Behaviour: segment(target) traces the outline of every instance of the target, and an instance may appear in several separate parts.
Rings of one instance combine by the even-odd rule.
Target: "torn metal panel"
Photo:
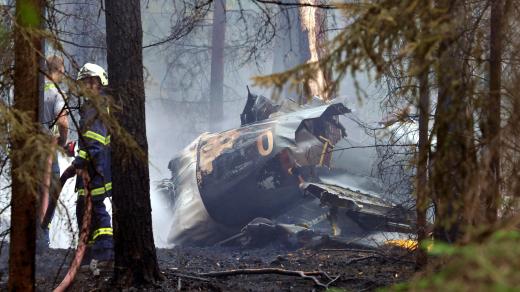
[[[247,248],[261,247],[273,243],[278,243],[290,248],[293,247],[298,247],[306,244],[315,236],[314,232],[308,228],[292,224],[279,224],[267,218],[255,218],[245,226],[242,228],[240,232],[218,243],[217,246],[241,246]]]
[[[279,111],[282,106],[278,105],[271,100],[263,96],[259,96],[251,93],[248,87],[248,95],[245,107],[241,115],[241,126],[268,119],[270,115]]]
[[[415,220],[415,212],[385,201],[375,196],[350,189],[333,185],[317,183],[306,183],[303,187],[305,193],[309,194],[319,199],[321,204],[330,208],[331,223],[334,225],[334,216],[337,216],[337,212],[343,212],[350,218],[366,230],[406,231],[411,231],[412,224]]]
[[[213,233],[231,234],[231,231],[211,218],[203,204],[197,184],[196,172],[197,158],[196,152],[198,148],[198,140],[196,140],[168,164],[173,176],[173,192],[168,193],[173,197],[170,198],[173,203],[172,208],[172,225],[168,237],[168,241],[174,243],[181,243],[188,242],[194,244],[209,244],[208,240]]]

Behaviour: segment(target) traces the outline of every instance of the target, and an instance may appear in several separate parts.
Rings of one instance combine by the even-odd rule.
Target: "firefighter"
[[[67,116],[68,112],[65,105],[65,97],[55,84],[60,84],[64,76],[64,59],[58,56],[53,55],[46,58],[46,73],[43,97],[42,103],[43,107],[40,113],[40,120],[43,132],[49,136],[51,141],[52,153],[45,162],[44,167],[43,185],[42,185],[40,201],[38,212],[39,221],[41,229],[38,232],[37,246],[40,252],[49,247],[49,227],[52,216],[50,211],[48,221],[45,216],[48,206],[59,193],[59,188],[57,184],[60,173],[56,152],[56,145],[63,147],[67,141],[68,129],[68,120]]]
[[[86,205],[85,196],[88,188],[92,196],[92,217],[87,252],[82,263],[89,264],[91,259],[104,262],[113,260],[113,231],[111,225],[111,218],[106,209],[104,199],[111,196],[112,185],[111,180],[110,136],[106,127],[101,118],[101,113],[96,109],[105,108],[99,106],[99,101],[94,107],[94,100],[99,100],[103,93],[103,87],[108,86],[108,76],[104,69],[96,64],[86,63],[80,70],[77,77],[82,91],[80,113],[79,132],[79,151],[72,164],[77,171],[76,190],[79,196],[77,201],[76,212],[78,224],[80,231]],[[105,114],[108,114],[108,107]]]

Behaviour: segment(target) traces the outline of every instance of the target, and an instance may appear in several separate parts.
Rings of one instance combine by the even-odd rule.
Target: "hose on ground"
[[[86,207],[84,213],[80,235],[79,244],[72,262],[66,275],[60,284],[52,291],[57,292],[61,292],[66,291],[73,281],[81,264],[83,258],[86,250],[90,227],[91,222],[92,206],[92,198],[90,187],[84,177],[83,180],[86,191],[85,202]]]

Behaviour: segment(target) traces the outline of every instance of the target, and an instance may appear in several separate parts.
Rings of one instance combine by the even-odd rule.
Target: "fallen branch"
[[[173,275],[180,278],[183,278],[195,280],[206,282],[209,282],[210,280],[211,279],[199,277],[190,275],[182,274],[184,273],[174,272]],[[178,290],[180,290],[179,288]]]
[[[369,253],[373,254],[378,255],[381,257],[388,257],[389,255],[380,251],[376,250],[364,249],[359,249],[343,248],[333,249],[335,248],[331,248],[329,249],[320,249],[320,251],[327,252],[344,252],[363,253]]]
[[[358,258],[354,259],[351,261],[346,263],[346,264],[353,263],[367,259],[380,257],[381,258],[386,258],[390,260],[395,260],[393,261],[398,262],[410,264],[415,264],[415,261],[412,261],[404,259],[404,258],[409,255],[399,256],[394,256],[375,250],[353,249],[322,249],[319,251],[328,252],[346,252],[367,253],[372,253],[373,255],[366,257]]]
[[[375,258],[380,258],[380,257],[373,255],[368,255],[370,256],[361,257],[352,259],[344,263],[344,265],[347,265],[362,261]]]
[[[198,276],[207,277],[221,277],[237,275],[250,274],[275,274],[291,276],[298,276],[304,279],[309,279],[313,281],[316,285],[328,289],[329,285],[336,281],[340,277],[338,276],[333,278],[329,276],[326,272],[322,271],[313,271],[309,272],[301,271],[288,270],[276,268],[260,268],[258,269],[239,269],[223,271],[217,271],[197,274]],[[315,276],[321,276],[329,279],[329,282],[325,284],[318,280]]]
[[[323,249],[319,249],[319,251],[341,252],[354,252],[358,253],[360,252],[365,253],[369,253],[382,254],[382,253],[373,249],[365,249],[347,248],[327,248]]]

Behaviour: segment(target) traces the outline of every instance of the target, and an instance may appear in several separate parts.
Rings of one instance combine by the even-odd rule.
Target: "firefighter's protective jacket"
[[[79,149],[78,154],[73,162],[76,169],[87,169],[90,177],[90,188],[93,199],[110,196],[112,187],[111,176],[111,166],[110,137],[107,128],[102,121],[99,114],[95,108],[88,101],[80,108],[80,114],[79,133],[81,136],[79,139]],[[82,178],[78,177],[76,181],[76,191],[81,195],[85,195],[85,189]]]

